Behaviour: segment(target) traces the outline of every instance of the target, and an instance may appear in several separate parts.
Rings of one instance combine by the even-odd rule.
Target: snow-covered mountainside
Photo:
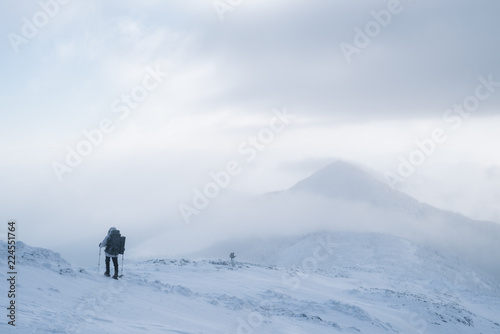
[[[255,215],[255,220],[266,220],[269,226],[278,221],[289,221],[293,224],[316,225],[323,229],[381,232],[408,238],[419,243],[424,243],[448,254],[462,257],[482,270],[486,270],[495,275],[500,282],[500,264],[492,254],[500,254],[500,224],[474,220],[459,214],[439,209],[415,199],[401,192],[392,189],[371,174],[356,166],[345,162],[339,161],[325,167],[287,190],[268,194],[259,198],[252,208],[248,210],[248,215],[258,212],[261,207],[267,207],[265,215]]]
[[[299,182],[287,191],[294,194],[307,193],[334,199],[339,199],[347,201],[366,203],[382,208],[404,212],[414,217],[423,219],[430,218],[437,215],[441,215],[447,219],[457,221],[473,221],[461,215],[439,209],[425,203],[420,202],[407,194],[392,189],[385,183],[378,179],[372,174],[353,164],[342,161],[338,161],[323,168],[312,175]]]
[[[421,214],[424,204],[420,203],[411,197],[398,191],[394,191],[386,185],[359,167],[343,161],[338,161],[323,168],[307,178],[299,182],[288,190],[292,192],[306,192],[331,198],[339,198],[345,200],[365,202],[384,207],[388,207],[392,209],[411,210],[416,214]]]
[[[386,234],[374,233],[344,232],[322,232],[301,236],[277,237],[264,239],[252,238],[222,242],[207,249],[194,254],[189,258],[201,258],[205,256],[214,258],[226,256],[225,251],[232,250],[241,261],[285,268],[295,268],[303,272],[314,272],[336,277],[353,269],[373,275],[380,275],[382,280],[395,285],[404,284],[419,284],[427,281],[440,280],[452,285],[458,285],[462,288],[476,291],[480,290],[486,293],[500,289],[500,283],[488,274],[481,273],[468,265],[460,258],[447,256],[428,247],[424,247],[406,239]]]
[[[156,258],[140,262],[125,262],[124,275],[119,281],[102,276],[104,263],[99,268],[74,268],[58,254],[46,249],[31,247],[18,241],[16,252],[17,285],[16,290],[17,315],[15,332],[5,319],[0,324],[0,333],[234,333],[239,334],[262,333],[312,334],[333,333],[469,333],[500,334],[500,266],[497,256],[500,252],[500,228],[499,224],[477,221],[430,206],[389,188],[368,173],[350,164],[339,162],[325,168],[286,191],[269,194],[250,200],[248,204],[232,207],[222,201],[207,210],[198,232],[223,234],[221,243],[192,255],[172,260]],[[0,293],[0,305],[7,305],[7,244],[0,240],[0,278],[4,291]],[[231,238],[231,230],[243,235],[245,230],[255,237]],[[151,246],[158,254],[166,242],[157,237],[158,244]],[[236,253],[236,263],[225,260],[231,251]],[[213,221],[223,222],[214,230]]]
[[[443,210],[421,202],[401,192],[393,190],[372,173],[352,164],[340,161],[329,165],[310,176],[289,189],[257,196],[243,200],[237,200],[222,196],[210,202],[209,206],[194,219],[193,228],[169,231],[162,235],[156,235],[146,240],[129,250],[137,258],[157,254],[167,247],[171,248],[163,253],[167,258],[170,254],[189,253],[196,248],[177,250],[185,244],[194,244],[182,242],[186,238],[196,241],[201,249],[216,242],[228,239],[254,236],[261,237],[276,235],[282,236],[303,235],[319,231],[329,231],[372,232],[389,234],[402,237],[437,250],[448,256],[461,258],[469,265],[473,265],[476,269],[490,273],[500,282],[500,263],[495,255],[500,253],[500,224],[491,222],[477,221],[456,213]]]
[[[50,251],[18,244],[18,310],[16,332],[4,321],[0,322],[0,333],[238,333],[285,333],[305,334],[340,333],[500,333],[498,313],[500,306],[500,291],[493,281],[458,262],[402,239],[380,234],[350,233],[328,233],[292,238],[276,244],[280,248],[274,253],[270,244],[254,254],[244,252],[244,244],[240,243],[235,264],[224,260],[152,259],[144,262],[126,263],[123,278],[117,281],[103,276],[94,268],[73,268],[57,254]],[[244,260],[258,254],[269,254],[262,262],[274,262],[280,265],[253,264]],[[0,265],[6,267],[6,242],[0,243]],[[227,254],[236,250],[228,247],[219,249]],[[0,299],[2,305],[6,305],[6,295],[2,292]],[[1,271],[0,280],[6,282],[5,271]]]

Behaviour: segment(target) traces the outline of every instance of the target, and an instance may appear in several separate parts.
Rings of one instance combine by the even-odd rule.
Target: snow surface
[[[447,258],[429,249],[421,247],[407,240],[383,234],[365,233],[319,233],[310,235],[262,241],[251,241],[221,244],[206,251],[226,257],[234,250],[238,260],[233,267],[230,261],[207,259],[157,259],[125,264],[123,278],[118,281],[105,277],[94,268],[74,268],[57,254],[49,250],[31,247],[19,242],[17,248],[18,270],[18,311],[15,331],[4,319],[0,324],[0,333],[281,333],[294,334],[350,333],[500,333],[500,290],[496,281],[468,267],[456,259]],[[6,242],[0,241],[0,266],[7,268]],[[0,293],[0,304],[7,305],[6,286],[2,284],[4,292]],[[4,269],[0,274],[0,281],[6,282]]]

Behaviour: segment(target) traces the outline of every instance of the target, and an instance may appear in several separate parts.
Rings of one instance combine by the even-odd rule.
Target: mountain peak
[[[371,202],[382,197],[393,197],[394,195],[391,189],[361,168],[353,164],[339,160],[326,166],[307,178],[299,182],[290,189],[292,192],[307,192],[334,198],[339,198],[360,201],[358,200]]]

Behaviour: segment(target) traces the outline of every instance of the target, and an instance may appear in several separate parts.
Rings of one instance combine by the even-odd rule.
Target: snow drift
[[[96,268],[73,268],[56,253],[22,244],[19,248],[18,325],[14,330],[4,322],[0,323],[1,333],[274,333],[318,334],[325,333],[500,333],[500,326],[496,318],[500,303],[498,286],[490,279],[459,262],[400,238],[381,234],[351,233],[331,233],[310,235],[283,241],[277,249],[259,248],[260,255],[267,254],[261,264],[244,261],[253,256],[251,250],[256,248],[239,245],[236,263],[214,258],[201,260],[179,259],[156,259],[126,264],[123,279],[116,281],[96,273]],[[6,242],[0,242],[0,263],[6,265]],[[229,246],[219,251],[233,251]],[[6,276],[1,272],[0,278],[3,282]]]

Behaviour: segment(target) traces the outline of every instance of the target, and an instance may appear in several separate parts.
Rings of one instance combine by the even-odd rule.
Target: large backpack
[[[105,250],[108,254],[113,255],[124,254],[126,237],[122,236],[121,235],[119,230],[113,230],[109,236],[107,243],[107,245]]]

